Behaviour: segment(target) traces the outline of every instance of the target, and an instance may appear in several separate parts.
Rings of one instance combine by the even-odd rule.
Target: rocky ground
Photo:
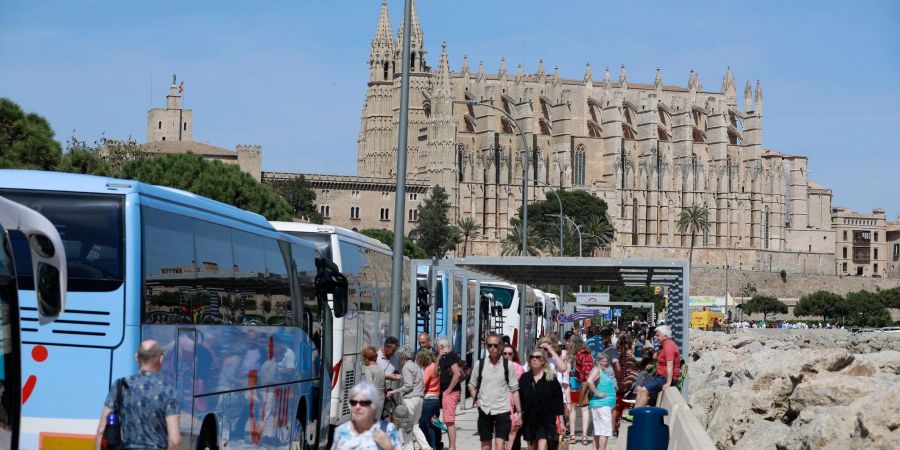
[[[687,355],[689,404],[720,449],[900,449],[900,336],[896,333],[867,333],[855,334],[834,330],[743,330],[735,335],[691,330],[691,354]]]

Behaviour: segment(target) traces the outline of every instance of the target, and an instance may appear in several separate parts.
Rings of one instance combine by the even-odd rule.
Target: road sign
[[[621,317],[622,315],[622,309],[618,308],[614,308],[616,309],[613,309],[613,316],[616,317]]]
[[[607,303],[609,303],[610,299],[610,293],[576,293],[576,305],[583,306],[595,306]]]

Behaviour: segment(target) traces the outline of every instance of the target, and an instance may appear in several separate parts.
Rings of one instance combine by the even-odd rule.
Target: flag
[[[184,92],[184,82],[182,81],[179,85],[178,90],[179,94]]]

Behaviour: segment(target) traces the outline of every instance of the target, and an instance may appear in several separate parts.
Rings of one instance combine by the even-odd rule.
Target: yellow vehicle
[[[694,328],[706,330],[712,330],[720,327],[724,325],[724,314],[720,312],[713,312],[703,310],[705,311],[696,311],[691,313],[691,328]]]

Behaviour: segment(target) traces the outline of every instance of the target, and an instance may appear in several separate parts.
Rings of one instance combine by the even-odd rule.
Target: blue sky
[[[73,134],[90,142],[102,135],[145,141],[146,109],[164,104],[164,94],[173,73],[186,82],[185,107],[194,109],[194,139],[231,149],[237,144],[262,144],[264,170],[354,174],[360,112],[366,88],[368,48],[377,22],[380,0],[235,2],[227,1],[65,1],[0,1],[0,94],[49,119],[61,142]],[[631,82],[652,82],[657,65],[666,83],[686,85],[690,69],[697,70],[705,89],[718,89],[727,65],[732,66],[740,92],[746,80],[761,80],[764,93],[764,147],[809,156],[811,177],[834,191],[834,203],[864,211],[883,206],[892,220],[900,213],[898,130],[900,122],[900,2],[892,1],[672,1],[454,1],[418,0],[417,6],[425,36],[428,62],[436,67],[442,41],[446,41],[452,69],[458,70],[465,53],[473,66],[483,59],[487,71],[495,73],[504,55],[511,71],[521,62],[526,72],[534,72],[541,57],[549,70],[558,64],[563,77],[580,79],[589,60],[597,78],[607,64],[616,78],[620,64],[625,64]],[[402,14],[403,0],[388,0],[395,32]]]

